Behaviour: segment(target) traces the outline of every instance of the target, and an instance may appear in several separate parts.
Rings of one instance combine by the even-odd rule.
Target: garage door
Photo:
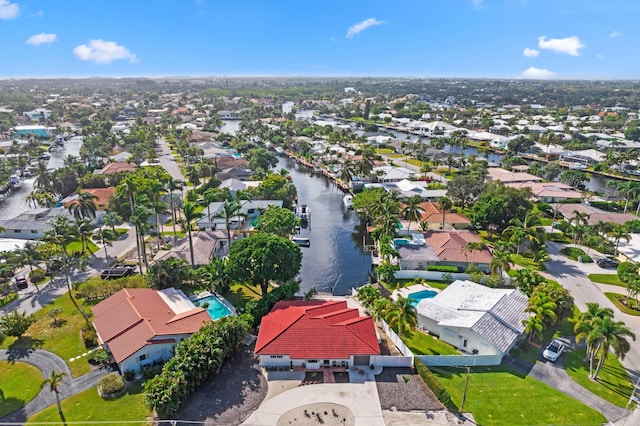
[[[369,365],[370,357],[371,356],[354,356],[354,364],[357,365]]]

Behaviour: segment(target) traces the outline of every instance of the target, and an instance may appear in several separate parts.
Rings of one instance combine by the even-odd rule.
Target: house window
[[[311,359],[307,360],[307,363],[318,363],[318,360],[316,359]]]
[[[275,358],[279,359],[283,358],[283,355],[271,355],[270,358],[275,359]]]
[[[16,230],[15,228],[14,233],[21,233],[21,230],[17,229]]]
[[[139,362],[141,362],[147,359],[147,355],[145,354],[143,354],[138,357]]]
[[[39,232],[36,230],[31,230],[30,232],[33,234],[37,234]]]
[[[468,343],[468,341],[465,337],[463,340],[463,346],[462,344],[463,348],[465,348],[466,350]]]

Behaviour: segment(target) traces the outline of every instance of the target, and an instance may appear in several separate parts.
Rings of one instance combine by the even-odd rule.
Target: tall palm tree
[[[151,212],[145,205],[140,205],[135,207],[130,220],[134,226],[136,234],[137,249],[140,273],[141,275],[143,274],[142,265],[143,261],[146,267],[148,262],[147,263],[146,249],[144,237],[150,226],[148,222]]]
[[[217,213],[214,217],[219,218],[223,218],[225,221],[225,225],[227,233],[228,249],[230,249],[231,243],[231,218],[237,217],[241,215],[241,208],[242,206],[238,200],[239,199],[232,199],[230,200],[225,200],[222,206],[222,210]]]
[[[195,203],[189,202],[185,202],[182,209],[183,219],[181,223],[184,230],[187,232],[188,236],[190,251],[190,259],[192,268],[195,265],[193,247],[192,235],[192,231],[194,228],[194,221],[200,216],[196,212],[197,207]]]
[[[502,276],[504,272],[508,272],[511,268],[511,260],[510,253],[506,251],[494,250],[490,264],[490,268],[492,272],[497,275]]]
[[[635,334],[621,321],[614,321],[611,316],[606,316],[599,318],[594,319],[594,327],[592,332],[597,340],[597,347],[593,354],[599,358],[596,369],[592,376],[595,381],[606,359],[607,355],[611,348],[617,357],[624,359],[624,357],[631,347],[627,338],[630,337],[635,341]]]
[[[445,230],[445,221],[446,213],[451,210],[452,206],[453,208],[453,203],[451,199],[447,197],[444,196],[439,198],[438,203],[439,208],[442,212],[442,224],[441,229]]]
[[[66,374],[65,372],[57,372],[56,370],[52,370],[51,374],[48,378],[43,380],[40,386],[42,388],[46,386],[49,386],[50,391],[54,393],[56,397],[56,401],[58,409],[58,413],[62,416],[62,411],[60,399],[59,395],[60,391],[60,386],[63,381]]]
[[[84,192],[79,189],[77,193],[78,198],[73,201],[68,207],[69,210],[73,215],[76,220],[81,219],[95,219],[96,213],[97,208],[95,202],[99,198],[93,194],[88,192]]]
[[[339,178],[349,187],[351,187],[351,185],[353,177],[353,166],[351,162],[351,161],[345,159],[342,164],[342,168],[341,166],[340,171]]]
[[[615,256],[617,256],[619,247],[620,240],[624,240],[629,243],[631,236],[627,227],[627,226],[620,224],[614,224],[612,229],[608,235],[614,240],[615,248]]]
[[[419,221],[419,220],[424,212],[424,209],[420,205],[423,201],[422,197],[418,195],[413,195],[406,200],[403,204],[402,214],[404,215],[405,219],[409,219],[408,230],[410,233],[411,229],[411,225],[412,221]]]
[[[385,315],[385,319],[388,323],[390,327],[397,327],[399,337],[402,337],[404,331],[409,336],[417,323],[417,313],[416,308],[411,304],[416,300],[409,298],[405,298],[400,296],[397,300],[391,303],[389,309]]]
[[[592,360],[592,355],[595,348],[593,338],[594,321],[596,318],[613,317],[614,313],[611,308],[603,308],[597,303],[589,302],[587,305],[587,310],[579,315],[574,321],[574,332],[576,335],[576,342],[579,343],[584,339],[586,342],[586,351],[587,359]],[[594,368],[591,364],[590,371]]]
[[[177,235],[176,231],[177,213],[177,204],[174,196],[174,192],[179,190],[182,191],[183,187],[181,181],[176,179],[172,179],[167,182],[167,189],[169,192],[170,205],[172,216],[172,222],[174,238],[175,241]]]
[[[123,220],[121,216],[116,212],[112,210],[107,210],[104,214],[102,218],[104,225],[110,227],[112,232],[116,235],[116,231],[115,226],[121,224]]]
[[[33,264],[39,260],[40,260],[40,254],[37,248],[38,243],[31,241],[25,243],[23,247],[16,250],[15,251],[23,265],[28,265],[30,269],[30,272],[33,272]],[[39,288],[37,284],[34,279],[34,285],[38,293],[40,292]]]

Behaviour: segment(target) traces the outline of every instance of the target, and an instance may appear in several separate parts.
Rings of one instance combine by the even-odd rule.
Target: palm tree
[[[543,332],[545,325],[543,321],[535,315],[530,315],[526,320],[522,320],[522,322],[525,327],[525,332],[528,336],[528,341],[531,342],[534,335],[541,341],[543,337]]]
[[[34,187],[40,189],[47,191],[51,191],[53,187],[53,175],[51,171],[47,168],[47,164],[43,161],[39,161],[36,169],[34,173],[36,177],[34,181]]]
[[[593,354],[599,358],[596,369],[592,376],[595,381],[605,361],[610,349],[613,349],[614,354],[619,358],[624,359],[624,357],[631,347],[627,337],[631,337],[635,342],[635,334],[621,321],[614,321],[611,316],[606,316],[599,318],[594,319],[594,327],[592,332],[597,342],[597,346]]]
[[[58,410],[58,414],[62,415],[62,411],[60,399],[59,395],[60,391],[60,386],[63,381],[66,374],[65,372],[56,372],[56,370],[52,370],[51,374],[49,378],[45,379],[41,383],[41,388],[46,387],[44,386],[49,386],[50,391],[55,393]]]
[[[81,219],[95,219],[96,213],[97,208],[95,202],[98,198],[97,196],[91,193],[78,190],[77,194],[78,198],[73,201],[68,207],[69,210],[73,215],[76,220]]]
[[[348,160],[344,160],[340,169],[340,173],[339,178],[349,187],[351,187],[351,183],[353,178],[353,167],[352,163]]]
[[[241,215],[241,210],[242,206],[237,199],[233,199],[229,200],[225,200],[222,206],[222,210],[217,213],[214,217],[219,218],[223,218],[225,221],[225,225],[227,233],[228,249],[230,249],[231,243],[231,218],[237,217]]]
[[[508,272],[511,268],[511,254],[505,251],[494,250],[490,264],[490,268],[491,272],[497,275],[502,276],[504,272]]]
[[[557,319],[557,315],[555,311],[557,308],[556,302],[548,295],[542,292],[535,291],[531,296],[527,307],[524,311],[534,313],[536,317],[537,317],[546,324],[554,324]]]
[[[143,261],[146,267],[147,264],[146,247],[144,237],[150,226],[148,222],[151,213],[148,208],[143,205],[135,207],[130,220],[135,227],[137,248],[140,274],[143,274],[142,265]]]
[[[619,247],[620,240],[624,240],[629,243],[631,236],[627,227],[627,226],[620,224],[614,224],[612,229],[608,235],[614,240],[615,246],[615,256],[617,256]]]
[[[29,266],[31,274],[33,271],[33,266],[34,262],[40,260],[40,254],[37,249],[37,243],[30,241],[25,243],[23,247],[15,250],[19,257],[22,263]],[[34,280],[34,285],[38,293],[40,292],[37,284]]]
[[[173,228],[174,240],[175,240],[177,235],[176,231],[177,213],[177,208],[174,196],[174,192],[178,190],[183,190],[182,182],[176,179],[172,179],[167,182],[167,190],[169,191],[170,201],[170,205],[172,216],[172,224]]]
[[[116,231],[115,226],[121,224],[123,220],[121,216],[116,212],[111,210],[107,210],[104,214],[102,218],[104,225],[110,227],[112,232],[116,235]]]
[[[127,175],[120,183],[117,188],[116,196],[121,197],[125,197],[129,200],[130,213],[132,217],[134,212],[135,206],[135,195],[138,188],[136,184],[133,179],[134,179],[133,175]]]
[[[408,229],[409,233],[411,230],[411,222],[414,221],[419,221],[419,220],[424,212],[424,209],[420,205],[423,201],[421,196],[417,195],[413,195],[407,199],[403,206],[402,213],[405,218],[409,220]]]
[[[606,316],[613,317],[614,313],[611,308],[603,308],[597,303],[589,302],[587,305],[587,310],[579,315],[574,321],[574,332],[576,335],[576,343],[580,343],[582,340],[586,340],[586,355],[588,360],[592,361],[592,356],[595,348],[593,338],[594,320],[597,318],[603,318]],[[591,372],[593,367],[591,364],[590,370]]]
[[[451,199],[447,197],[444,196],[439,198],[438,203],[439,208],[442,212],[442,224],[441,229],[445,230],[445,221],[446,213],[453,207],[453,203]]]
[[[405,298],[400,296],[396,301],[392,302],[388,310],[385,315],[385,319],[388,323],[390,327],[397,327],[399,337],[402,337],[404,331],[408,332],[405,334],[410,335],[417,323],[417,313],[416,308],[411,304],[416,300],[409,298]]]
[[[503,232],[502,234],[510,237],[509,242],[510,242],[516,245],[516,254],[520,255],[521,251],[520,248],[523,247],[527,239],[531,244],[539,246],[544,242],[545,236],[543,228],[540,225],[540,217],[530,212],[525,217],[524,222],[517,218],[511,219],[510,224]]]
[[[574,225],[573,231],[574,235],[574,244],[580,245],[580,238],[585,232],[584,226],[586,227],[590,218],[589,214],[585,212],[580,212],[575,209],[572,213],[573,217],[570,218],[569,223]]]
[[[192,235],[192,231],[194,228],[194,221],[200,216],[196,212],[197,207],[195,203],[189,202],[185,202],[182,209],[183,219],[181,223],[184,230],[187,232],[188,236],[190,251],[190,258],[192,267],[195,265],[193,247]]]

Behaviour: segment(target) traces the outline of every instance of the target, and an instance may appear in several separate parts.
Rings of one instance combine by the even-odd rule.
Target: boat
[[[298,215],[302,222],[303,221],[308,221],[310,218],[310,211],[309,207],[305,204],[304,204],[299,207]]]
[[[350,194],[348,194],[343,197],[343,203],[347,209],[351,209],[353,204],[352,202],[353,198],[354,197]]]
[[[309,247],[310,245],[310,239],[305,237],[293,236],[292,235],[291,239],[294,243],[302,247]]]

